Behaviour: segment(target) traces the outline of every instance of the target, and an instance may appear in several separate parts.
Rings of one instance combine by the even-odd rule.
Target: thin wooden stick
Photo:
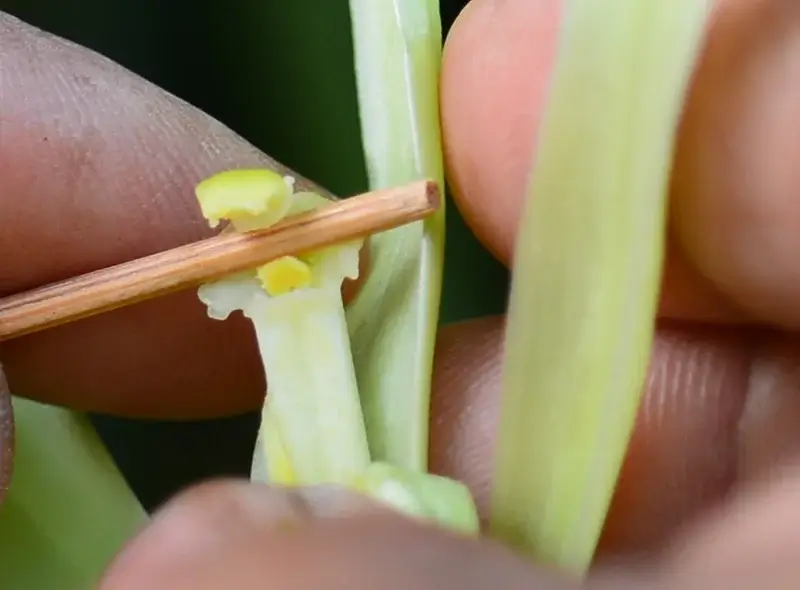
[[[295,255],[376,233],[425,218],[440,206],[440,193],[435,181],[421,181],[407,186],[368,193],[334,203],[325,207],[289,218],[269,229],[245,234],[228,233],[29,291],[0,299],[0,342],[108,311],[190,287],[288,255]]]

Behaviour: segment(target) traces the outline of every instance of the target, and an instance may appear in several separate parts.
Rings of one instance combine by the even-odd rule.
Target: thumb
[[[800,4],[793,0],[718,0],[708,40],[688,101],[678,144],[672,193],[673,223],[677,239],[698,270],[737,304],[760,319],[791,328],[800,328],[800,181],[798,127],[800,123]]]
[[[457,536],[412,521],[348,492],[326,488],[284,489],[240,482],[219,482],[203,485],[180,496],[155,517],[153,524],[122,553],[101,584],[100,590],[166,590],[236,588],[240,590],[280,588],[285,590],[434,589],[482,590],[492,587],[544,590],[577,590],[578,586],[539,573],[520,558],[494,544]]]
[[[662,290],[661,316],[677,319],[706,320],[756,318],[786,327],[800,327],[800,169],[796,163],[800,154],[800,4],[796,0],[717,0],[688,99],[678,141],[671,192],[671,237]],[[548,83],[555,60],[563,0],[472,0],[461,14],[447,39],[442,76],[442,118],[449,179],[458,205],[473,230],[500,259],[509,261],[534,145],[533,140],[546,104]]]

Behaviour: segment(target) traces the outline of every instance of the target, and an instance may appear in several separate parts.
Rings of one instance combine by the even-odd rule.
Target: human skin
[[[658,332],[641,412],[602,540],[597,568],[584,587],[644,588],[747,587],[749,578],[766,587],[797,575],[800,483],[793,461],[800,437],[800,358],[796,329],[800,312],[800,279],[795,261],[800,253],[800,183],[796,163],[800,154],[800,5],[790,0],[723,0],[717,5],[681,128],[671,193],[671,229]],[[99,56],[0,15],[0,77],[2,218],[15,220],[0,236],[0,250],[15,254],[0,260],[0,292],[8,293],[196,239],[206,232],[193,207],[193,186],[203,177],[231,166],[268,164],[266,157],[218,123]],[[467,541],[401,518],[355,498],[328,491],[301,501],[284,491],[234,482],[215,482],[191,490],[166,506],[112,567],[102,588],[211,588],[226,584],[243,588],[380,587],[486,587],[485,579],[500,586],[550,589],[579,587],[575,581],[555,579],[489,541]],[[174,296],[2,345],[0,355],[13,391],[36,399],[115,414],[173,418],[220,416],[259,406],[264,384],[254,346],[240,322],[208,322],[201,307]],[[448,37],[442,76],[442,114],[448,173],[458,205],[478,237],[504,262],[511,260],[514,232],[553,56],[560,6],[555,0],[472,0]],[[501,356],[502,318],[486,318],[443,328],[438,339],[432,413],[431,468],[467,482],[486,515]],[[30,214],[49,209],[59,213],[60,231],[49,217]],[[165,327],[181,343],[154,338]],[[181,362],[191,341],[193,364]]]

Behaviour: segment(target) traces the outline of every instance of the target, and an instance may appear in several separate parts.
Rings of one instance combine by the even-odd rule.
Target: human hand
[[[587,587],[690,588],[745,580],[747,572],[768,587],[768,576],[792,576],[796,558],[791,554],[798,476],[746,487],[793,454],[795,414],[794,392],[799,382],[796,337],[777,330],[798,327],[800,278],[791,263],[800,247],[792,200],[800,184],[793,167],[792,123],[800,119],[797,80],[800,13],[790,0],[724,0],[715,17],[709,46],[694,87],[680,141],[673,194],[673,241],[665,281],[659,334],[642,411],[599,553],[624,562],[639,552],[661,560],[649,569],[600,571]],[[16,82],[0,95],[4,144],[16,146],[0,159],[4,182],[3,219],[14,220],[0,237],[0,250],[25,253],[0,262],[1,291],[12,292],[198,238],[206,231],[193,209],[192,186],[206,175],[233,165],[264,165],[264,156],[203,115],[95,55],[31,31],[9,17],[0,17],[1,64]],[[195,489],[169,505],[114,564],[103,588],[152,587],[331,587],[483,587],[570,588],[487,541],[468,541],[416,524],[336,491],[299,502],[294,494],[240,483],[214,483]],[[187,296],[175,296],[3,345],[2,355],[12,386],[23,394],[79,408],[140,416],[191,417],[220,415],[258,406],[264,391],[258,358],[242,324],[208,322],[202,309],[184,305]],[[503,260],[510,258],[515,220],[554,47],[558,6],[551,0],[473,0],[450,35],[443,74],[443,114],[449,173],[461,209],[480,238]],[[431,468],[469,483],[485,515],[498,396],[502,318],[490,318],[447,328],[440,334],[434,390]],[[184,367],[185,342],[193,342],[196,365]],[[73,226],[70,235],[56,229],[55,213]],[[221,364],[203,362],[231,350]],[[296,527],[274,526],[288,517]],[[71,77],[57,76],[66,63]],[[170,333],[160,333],[168,316]]]

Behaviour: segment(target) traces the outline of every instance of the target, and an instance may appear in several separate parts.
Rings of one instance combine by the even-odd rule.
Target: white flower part
[[[338,285],[300,289],[276,297],[252,299],[243,313],[252,320],[269,387],[268,402],[276,424],[280,424],[280,435],[289,458],[295,483],[302,485],[329,483],[348,484],[369,465],[370,457],[340,289]]]
[[[321,286],[340,285],[344,279],[357,279],[359,275],[359,257],[361,242],[355,242],[337,246],[331,247],[319,252],[312,263],[315,285]]]
[[[226,277],[220,280],[202,285],[198,290],[198,297],[208,308],[208,317],[218,320],[226,320],[232,312],[239,310],[246,311],[258,301],[268,300],[272,298],[266,293],[253,272],[243,272]],[[339,288],[345,279],[356,279],[359,275],[359,255],[363,240],[356,240],[344,244],[328,247],[303,257],[305,262],[311,267],[313,277],[310,289],[327,288]],[[327,204],[328,200],[318,194],[310,192],[293,193],[291,199],[286,200],[285,210],[282,214],[299,214]],[[277,222],[274,211],[234,222],[236,231],[245,231],[265,228]],[[293,190],[296,180],[289,175],[282,178],[289,189]]]
[[[209,317],[216,320],[226,320],[234,311],[245,310],[251,307],[257,299],[270,298],[261,288],[260,284],[254,276],[249,274],[240,274],[219,281],[202,285],[198,289],[198,297],[207,307]]]
[[[300,484],[329,483],[347,484],[369,465],[370,458],[340,287],[345,278],[358,278],[361,239],[332,246],[296,257],[310,270],[311,279],[299,287],[286,290],[269,288],[261,282],[272,278],[280,282],[281,273],[264,273],[265,267],[229,276],[198,288],[198,297],[207,305],[209,318],[224,320],[234,311],[241,311],[253,324],[265,372],[268,376],[270,408],[276,423],[280,424],[280,440],[291,462],[292,477]],[[329,204],[328,200],[314,193],[293,193],[285,208],[285,215],[294,215]],[[278,220],[260,215],[233,223],[235,230],[262,229]],[[268,477],[266,452],[260,447],[255,453],[251,476],[256,480]],[[268,442],[261,423],[259,447]],[[284,182],[294,191],[294,178],[284,176]],[[279,259],[266,264],[282,264],[288,261]]]

